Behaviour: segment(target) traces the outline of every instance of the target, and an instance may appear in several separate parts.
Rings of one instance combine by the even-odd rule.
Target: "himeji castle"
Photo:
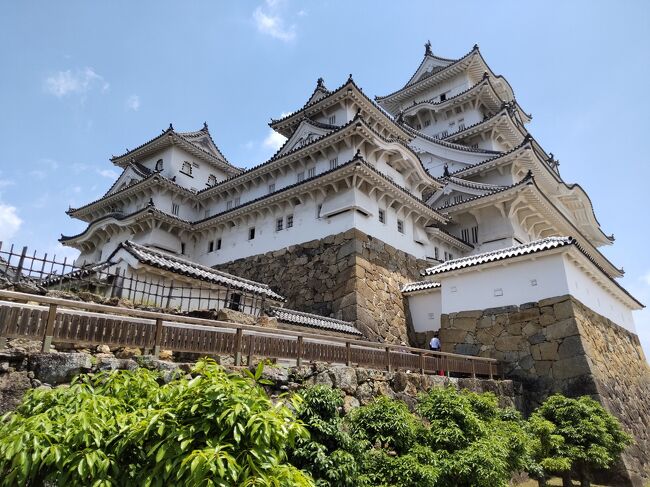
[[[634,333],[632,311],[643,306],[615,281],[624,273],[598,250],[615,239],[601,229],[587,193],[577,184],[568,184],[561,178],[559,163],[525,128],[532,117],[520,106],[508,81],[491,70],[477,47],[457,60],[436,56],[427,42],[422,61],[403,87],[386,96],[368,97],[351,76],[341,86],[330,90],[321,78],[303,106],[269,125],[287,141],[269,160],[245,170],[230,163],[214,141],[206,123],[198,131],[180,132],[171,125],[156,137],[110,160],[123,172],[102,198],[67,212],[88,225],[79,235],[61,237],[62,243],[80,250],[79,263],[101,263],[115,257],[126,243],[172,255],[188,264],[218,269],[268,284],[295,308],[353,322],[370,339],[416,342],[441,327],[441,317],[452,313],[516,305],[566,295],[573,296],[591,310]]]

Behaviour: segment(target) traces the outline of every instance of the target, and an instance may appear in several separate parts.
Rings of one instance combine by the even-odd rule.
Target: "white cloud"
[[[138,111],[140,107],[140,100],[139,96],[134,94],[134,95],[129,96],[126,101],[126,105],[127,109],[129,109],[133,111]]]
[[[120,176],[119,175],[118,173],[114,171],[109,169],[104,169],[106,170],[97,170],[97,173],[101,176],[110,179],[116,179]]]
[[[79,94],[83,95],[96,88],[103,92],[107,91],[109,87],[109,83],[100,75],[95,72],[93,68],[86,67],[82,69],[60,71],[47,78],[44,83],[45,91],[59,98],[72,94]]]
[[[259,32],[269,35],[284,42],[289,42],[295,39],[296,35],[295,29],[295,25],[285,26],[285,22],[277,8],[283,3],[279,0],[266,0],[266,8],[261,6],[256,8],[253,13],[253,19]]]
[[[18,216],[16,207],[0,203],[0,241],[5,241],[11,239],[17,232],[22,224],[22,219]]]
[[[16,183],[12,180],[2,179],[0,179],[0,188],[6,187],[8,186],[12,186]]]
[[[266,137],[263,142],[263,146],[266,148],[272,149],[276,151],[284,144],[287,139],[282,135],[275,131],[271,129]]]

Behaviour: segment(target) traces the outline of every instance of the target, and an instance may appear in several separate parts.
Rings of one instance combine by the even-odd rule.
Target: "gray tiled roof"
[[[285,298],[271,290],[268,285],[249,280],[192,262],[186,259],[165,252],[140,245],[130,241],[124,241],[114,253],[122,249],[128,252],[141,262],[148,265],[173,272],[204,281],[218,284],[267,297],[275,301],[285,301]]]
[[[339,332],[357,335],[363,335],[352,323],[318,315],[279,307],[270,307],[270,314],[278,319],[278,321],[301,326],[305,326]]]
[[[551,249],[575,244],[577,242],[571,237],[549,237],[528,243],[488,252],[464,257],[447,261],[441,264],[428,268],[424,272],[425,275],[434,275],[446,272],[475,266],[486,263],[538,252]]]
[[[427,281],[416,282],[408,283],[403,286],[401,290],[402,293],[409,293],[428,289],[439,288],[441,287],[441,284],[437,282]]]

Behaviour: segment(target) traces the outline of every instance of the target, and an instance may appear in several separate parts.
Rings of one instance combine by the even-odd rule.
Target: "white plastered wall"
[[[415,332],[423,332],[440,329],[441,301],[441,292],[440,288],[433,288],[427,292],[408,295],[409,310],[413,326]]]

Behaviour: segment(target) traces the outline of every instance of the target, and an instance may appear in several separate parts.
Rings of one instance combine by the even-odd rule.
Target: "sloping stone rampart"
[[[388,342],[397,343],[402,341],[414,343],[413,336],[407,323],[408,312],[400,291],[403,284],[420,278],[419,270],[426,267],[427,263],[355,229],[346,232],[267,253],[240,259],[217,266],[221,270],[243,277],[266,283],[288,299],[287,307],[354,322],[362,333],[372,340],[380,338]]]
[[[650,479],[650,370],[637,336],[591,310],[571,296],[561,296],[533,303],[476,311],[460,312],[442,316],[440,336],[443,351],[495,358],[504,362],[506,377],[521,381],[524,391],[524,407],[529,413],[551,394],[559,392],[569,396],[590,395],[620,419],[625,429],[633,435],[635,442],[621,457],[625,467],[619,470],[625,478],[613,479],[613,485],[646,486]]]

